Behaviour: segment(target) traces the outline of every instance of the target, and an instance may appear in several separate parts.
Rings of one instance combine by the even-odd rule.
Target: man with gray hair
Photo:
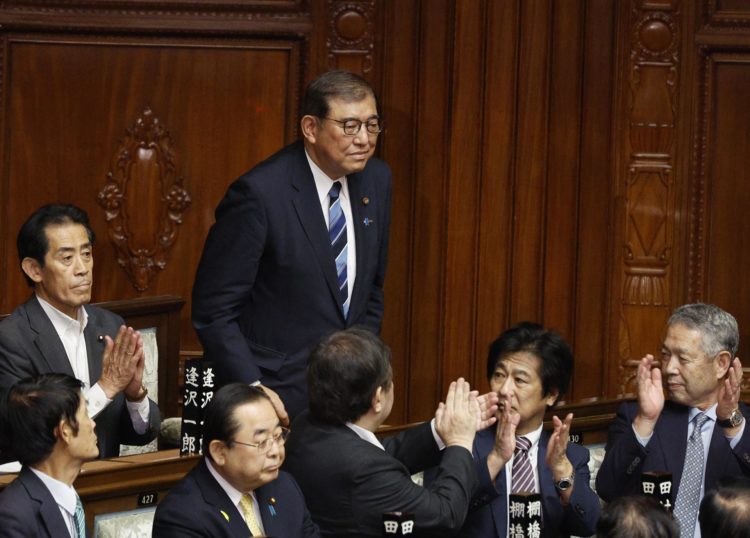
[[[681,537],[701,537],[697,522],[698,510],[704,494],[713,488],[721,477],[729,475],[750,475],[750,436],[745,420],[750,414],[750,408],[739,402],[743,368],[737,355],[739,334],[735,318],[717,306],[704,304],[692,304],[678,307],[668,320],[666,335],[662,345],[660,365],[650,353],[641,360],[637,373],[637,401],[623,403],[610,429],[605,457],[597,477],[597,492],[606,501],[639,491],[643,472],[666,472],[672,474],[672,495],[675,517],[680,523]],[[665,402],[664,387],[670,398]]]

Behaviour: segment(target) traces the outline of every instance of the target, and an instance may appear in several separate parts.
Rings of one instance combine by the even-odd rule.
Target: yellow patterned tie
[[[249,494],[244,494],[240,501],[240,507],[243,513],[247,525],[253,536],[260,536],[263,534],[258,523],[253,506],[253,497]]]

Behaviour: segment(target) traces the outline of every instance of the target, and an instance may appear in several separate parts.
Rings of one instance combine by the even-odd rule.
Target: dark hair
[[[76,414],[81,403],[83,382],[66,374],[45,374],[37,377],[28,378],[17,382],[5,394],[3,403],[2,430],[4,440],[3,453],[25,465],[33,465],[46,459],[51,454],[58,439],[54,432],[61,420],[66,421],[77,435],[78,425]]]
[[[355,421],[369,410],[374,396],[378,388],[389,389],[392,381],[391,358],[390,349],[374,333],[362,328],[352,328],[337,332],[323,339],[314,350],[310,358],[307,375],[310,412],[317,419],[328,423],[339,424]]]
[[[617,498],[603,508],[601,516],[596,525],[596,537],[601,538],[680,538],[679,525],[672,515],[659,502],[655,497],[644,495],[628,495]]]
[[[541,379],[543,396],[549,395],[556,388],[559,392],[558,401],[567,393],[573,368],[573,356],[569,345],[558,333],[545,329],[542,325],[531,322],[521,322],[505,331],[490,345],[487,361],[487,378],[491,379],[500,361],[510,354],[521,352],[530,352],[540,360],[540,368],[539,375]]]
[[[701,502],[699,514],[699,521],[702,536],[714,536],[724,538],[745,538],[750,537],[750,480],[745,477],[726,477],[719,481],[717,487],[706,494]]]
[[[340,70],[333,70],[322,74],[308,84],[303,100],[302,115],[309,115],[321,118],[328,116],[330,99],[339,99],[345,102],[359,102],[371,95],[376,102],[376,110],[379,110],[379,104],[374,91],[368,82],[361,77],[351,72]]]
[[[89,241],[93,246],[95,235],[89,224],[88,216],[85,211],[75,206],[67,204],[49,204],[41,207],[32,214],[21,227],[17,237],[17,247],[20,265],[25,258],[33,258],[44,268],[44,259],[49,249],[47,237],[45,230],[49,226],[68,224],[79,224],[85,227]],[[34,287],[34,283],[24,271],[24,276],[29,286]]]
[[[248,385],[244,383],[232,383],[222,387],[216,392],[205,410],[204,416],[202,449],[205,456],[212,459],[209,449],[210,442],[218,439],[231,448],[235,436],[241,425],[235,418],[234,413],[237,408],[243,405],[265,400],[270,403],[270,399],[260,387]]]

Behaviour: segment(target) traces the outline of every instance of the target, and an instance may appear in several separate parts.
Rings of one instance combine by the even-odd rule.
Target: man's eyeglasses
[[[339,120],[332,118],[325,117],[321,119],[326,119],[338,123],[342,128],[346,136],[354,136],[358,134],[363,124],[364,124],[369,134],[379,134],[383,129],[383,120],[376,117],[370,118],[364,122],[356,119]]]
[[[234,440],[233,442],[238,444],[256,448],[260,454],[265,454],[271,449],[273,442],[283,446],[290,433],[289,429],[282,427],[280,431],[272,436],[258,443],[247,443]]]

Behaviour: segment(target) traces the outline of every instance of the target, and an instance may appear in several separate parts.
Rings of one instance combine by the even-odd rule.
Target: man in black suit
[[[143,445],[153,440],[159,429],[159,408],[147,396],[142,380],[145,359],[141,334],[124,325],[122,318],[110,312],[88,305],[91,297],[94,235],[84,211],[72,205],[48,205],[37,210],[24,224],[19,232],[17,242],[20,264],[28,283],[34,290],[34,295],[0,324],[0,391],[6,390],[20,379],[47,373],[66,373],[83,381],[90,415],[97,420],[100,458],[119,456],[120,444]]]
[[[307,500],[312,516],[324,536],[357,537],[380,537],[383,533],[383,514],[396,511],[408,513],[414,518],[414,533],[433,532],[456,532],[463,523],[471,498],[478,485],[471,453],[472,442],[477,428],[492,423],[482,421],[497,408],[491,406],[483,416],[475,394],[463,379],[452,383],[445,402],[440,404],[432,421],[380,442],[374,434],[390,414],[394,395],[389,349],[378,337],[365,330],[354,328],[336,333],[324,339],[311,355],[308,373],[310,409],[300,414],[294,422],[287,447],[286,469],[296,478]],[[410,475],[433,466],[438,466],[435,480],[428,489],[412,482]]]
[[[674,513],[680,524],[682,538],[700,537],[700,528],[696,523],[701,499],[725,476],[750,475],[750,434],[746,424],[750,410],[739,402],[742,377],[742,366],[737,356],[739,333],[735,317],[716,306],[704,304],[691,304],[677,308],[668,321],[666,335],[662,345],[660,369],[650,353],[642,359],[637,372],[637,401],[622,404],[610,429],[605,456],[597,476],[597,492],[607,503],[616,497],[640,491],[642,473],[656,471],[671,473]],[[665,402],[664,387],[670,399]]]
[[[196,467],[177,484],[157,508],[153,528],[154,538],[187,537],[228,538],[266,535],[270,536],[303,538],[320,536],[318,529],[312,521],[299,488],[291,475],[279,470],[284,460],[284,445],[288,430],[283,428],[268,396],[259,388],[240,383],[234,383],[223,387],[216,393],[206,409],[203,428],[203,457]]]
[[[84,461],[96,458],[98,451],[94,429],[95,423],[89,416],[79,380],[64,374],[50,374],[20,381],[12,387],[4,397],[5,403],[0,424],[0,437],[6,449],[23,464],[20,474],[0,495],[0,538],[58,538],[62,537],[85,538],[86,532],[83,507],[73,485]]]
[[[539,493],[541,498],[542,520],[541,536],[547,538],[572,535],[589,536],[593,534],[600,511],[600,501],[590,486],[589,449],[568,442],[572,412],[563,420],[553,416],[553,431],[543,431],[544,413],[566,394],[573,369],[573,353],[560,335],[536,323],[522,322],[502,333],[490,346],[487,361],[487,374],[491,389],[500,396],[497,426],[479,432],[474,442],[474,455],[482,491],[489,491],[489,503],[470,511],[461,535],[467,538],[501,538],[514,534],[509,527],[509,493]],[[487,499],[474,499],[479,504]]]
[[[372,157],[382,125],[373,89],[361,78],[345,71],[331,71],[314,80],[306,89],[300,126],[303,140],[286,147],[239,178],[231,186],[216,211],[216,221],[208,235],[193,289],[192,320],[204,349],[205,358],[214,362],[220,383],[235,381],[262,384],[272,397],[283,421],[287,420],[283,405],[293,417],[307,406],[305,371],[310,350],[325,334],[359,324],[378,334],[383,313],[383,294],[390,215],[391,173],[386,163]]]

